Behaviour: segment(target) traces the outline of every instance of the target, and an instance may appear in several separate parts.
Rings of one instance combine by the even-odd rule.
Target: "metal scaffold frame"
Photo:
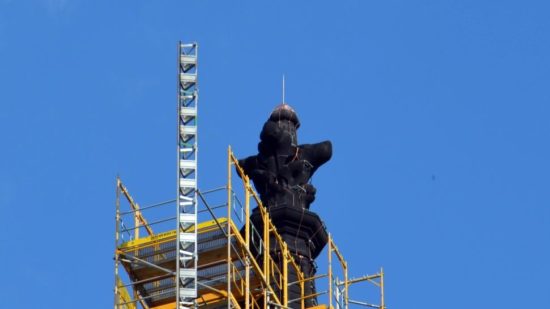
[[[328,303],[317,308],[344,309],[356,306],[384,309],[384,274],[382,270],[376,274],[352,279],[348,278],[349,266],[330,234],[326,249],[328,256],[326,273],[306,278],[289,251],[287,246],[271,221],[270,216],[251,184],[249,178],[238,164],[237,159],[229,147],[227,165],[227,185],[208,191],[196,190],[201,203],[198,213],[204,220],[194,228],[198,233],[198,247],[203,249],[199,250],[197,286],[198,293],[193,305],[202,308],[249,308],[253,309],[288,308],[298,302],[300,308],[305,309],[305,300],[312,297],[325,297]],[[176,230],[169,230],[176,218],[145,220],[144,212],[153,213],[166,206],[173,205],[173,200],[142,207],[136,203],[121,180],[117,177],[117,193],[115,271],[115,309],[135,309],[139,308],[162,309],[177,309],[176,299],[161,305],[148,306],[147,302],[165,294],[174,295],[175,261],[173,266],[168,266],[164,261],[171,256],[175,256]],[[361,282],[370,282],[380,290],[380,299],[376,304],[350,299],[349,287]],[[327,290],[305,296],[305,283],[315,279],[318,285],[326,283]],[[258,207],[261,214],[263,230],[259,231],[249,219],[253,207]],[[223,242],[214,250],[206,237],[200,237],[208,233],[216,233],[220,236],[211,242]],[[288,298],[290,285],[300,285],[300,297],[293,299]],[[148,283],[153,293],[143,295],[139,286]],[[136,265],[140,265],[151,273],[149,277],[143,278]],[[267,247],[280,253],[278,262],[268,253]],[[298,279],[289,283],[289,272],[293,267]],[[217,267],[220,271],[213,277],[207,274],[209,270]],[[161,280],[172,280],[172,288],[165,288]],[[128,210],[121,210],[121,197],[125,198]],[[126,271],[123,275],[118,272],[121,262]],[[130,238],[126,241],[119,241],[123,233]],[[126,216],[132,216],[127,225],[122,218]],[[153,234],[153,226],[158,226],[157,231]],[[122,281],[120,274],[128,277]],[[139,230],[147,232],[141,236]],[[173,243],[172,247],[166,246]]]
[[[197,122],[198,89],[197,82],[198,69],[197,65],[198,47],[197,43],[185,44],[179,42],[178,49],[178,95],[177,158],[177,213],[178,229],[176,242],[178,257],[176,261],[176,298],[179,309],[194,307],[197,296],[197,198],[197,156],[198,152],[197,135],[198,131]]]

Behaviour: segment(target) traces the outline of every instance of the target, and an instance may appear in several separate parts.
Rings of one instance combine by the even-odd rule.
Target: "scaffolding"
[[[334,242],[333,236],[329,234],[327,248],[327,265],[323,268],[327,273],[310,277],[305,276],[270,218],[269,212],[262,203],[231,149],[228,149],[227,168],[227,181],[223,186],[210,190],[199,191],[197,184],[197,132],[197,105],[198,101],[197,70],[198,44],[185,44],[178,42],[177,97],[177,198],[143,206],[138,204],[120,178],[116,178],[116,197],[114,271],[114,309],[126,309],[243,308],[250,309],[285,308],[296,308],[305,309],[305,300],[316,297],[327,302],[311,308],[347,309],[352,306],[362,306],[384,309],[384,274],[381,268],[377,274],[350,279],[348,264]],[[376,304],[350,298],[350,287],[361,282],[371,282],[379,291]],[[306,294],[305,284],[314,280],[319,286],[328,287],[325,291]],[[261,215],[260,230],[250,220],[251,209],[257,207]],[[289,286],[300,286],[300,296],[290,299]],[[296,278],[290,278],[289,273],[297,273]],[[271,255],[277,251],[276,259]]]
[[[178,302],[178,308],[192,308],[197,295],[197,168],[197,156],[198,152],[197,133],[197,116],[198,94],[197,78],[198,70],[197,64],[198,48],[197,43],[187,44],[178,43],[178,86],[177,93],[178,99],[177,124],[177,134],[178,138],[177,145],[177,197],[176,201],[177,209],[178,231],[176,235],[176,244],[178,257],[176,261],[176,298]]]
[[[241,168],[233,152],[228,149],[227,184],[209,191],[195,191],[200,201],[197,215],[201,222],[195,226],[180,227],[179,233],[171,227],[179,223],[176,217],[161,217],[170,213],[176,199],[141,207],[135,201],[121,180],[117,177],[116,198],[115,304],[115,309],[131,309],[142,308],[159,309],[178,308],[177,288],[178,234],[197,231],[197,295],[188,306],[206,308],[261,308],[277,307],[282,308],[297,307],[305,309],[304,301],[314,296],[326,300],[326,305],[319,305],[318,308],[343,309],[356,306],[385,309],[384,298],[384,274],[382,270],[378,273],[357,278],[349,278],[349,266],[330,233],[327,248],[327,265],[320,268],[327,273],[308,278],[305,277],[270,219],[269,214]],[[360,282],[369,282],[379,289],[379,300],[375,303],[355,300],[350,297],[350,287]],[[304,283],[314,279],[321,286],[326,286],[327,290],[308,295],[304,294]],[[257,206],[261,212],[263,230],[258,230],[249,219],[251,210]],[[299,298],[289,299],[288,287],[292,285],[300,285],[301,294]],[[268,248],[276,248],[281,254],[277,261],[270,256]],[[298,276],[297,281],[289,282],[289,268],[294,268]],[[145,214],[153,220],[147,222]],[[359,291],[358,295],[363,295],[363,291]]]

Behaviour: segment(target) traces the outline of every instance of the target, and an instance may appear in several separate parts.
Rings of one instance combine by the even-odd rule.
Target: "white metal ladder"
[[[177,162],[178,168],[177,175],[177,220],[178,224],[177,243],[176,276],[176,300],[178,309],[189,308],[194,308],[197,295],[197,175],[197,108],[198,98],[197,75],[197,61],[198,47],[197,43],[185,44],[179,41],[178,50],[178,121]]]

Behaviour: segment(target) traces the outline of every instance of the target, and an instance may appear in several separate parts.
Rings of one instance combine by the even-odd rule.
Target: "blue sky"
[[[313,177],[319,193],[313,207],[324,219],[357,276],[385,267],[388,308],[512,308],[517,307],[550,308],[550,252],[549,161],[550,5],[545,1],[167,1],[82,1],[60,0],[20,1],[0,0],[0,129],[3,146],[0,155],[0,257],[3,267],[0,295],[3,306],[14,308],[107,308],[112,305],[115,175],[120,174],[138,201],[145,205],[175,196],[175,65],[177,40],[194,40],[200,43],[200,141],[201,187],[212,187],[224,183],[225,149],[230,143],[241,157],[255,153],[261,125],[281,98],[281,75],[286,74],[288,103],[295,107],[301,119],[300,142],[315,142],[330,138],[334,146],[334,158]]]

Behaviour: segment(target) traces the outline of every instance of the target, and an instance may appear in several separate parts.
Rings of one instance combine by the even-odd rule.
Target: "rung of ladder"
[[[194,202],[194,197],[184,196],[186,195],[181,195],[179,196],[180,200],[182,200],[186,202]]]
[[[197,62],[197,57],[193,55],[181,55],[180,60],[181,63],[185,65],[192,64],[196,64]]]
[[[195,243],[197,238],[195,233],[187,233],[181,232],[180,235],[180,242],[182,242]]]
[[[195,298],[197,297],[197,293],[195,289],[193,288],[180,288],[180,298],[183,297],[191,298]]]
[[[179,277],[182,278],[195,278],[197,274],[196,270],[194,269],[186,269],[180,268],[179,273]]]
[[[181,116],[190,117],[194,117],[197,115],[197,111],[195,107],[182,107],[181,110],[180,114]]]
[[[185,207],[192,206],[194,203],[194,201],[180,201],[179,204],[180,207]]]
[[[196,161],[194,160],[180,160],[180,168],[185,169],[196,169]]]
[[[181,73],[180,76],[180,82],[183,83],[195,83],[197,78],[196,74],[189,74]]]
[[[180,261],[181,265],[185,265],[186,262],[187,264],[187,262],[192,260],[193,258],[193,256],[185,255],[184,256],[180,256]]]
[[[183,135],[195,135],[197,131],[197,130],[196,126],[192,126],[186,125],[188,126],[180,125],[180,133]]]
[[[180,95],[180,100],[184,101],[185,100],[189,101],[196,98],[197,97],[193,94],[188,94],[186,95]]]
[[[180,299],[185,298],[196,298],[197,296],[197,292],[195,288],[180,288]]]
[[[180,256],[179,259],[181,267],[185,267],[183,266],[187,264],[187,262],[194,260],[193,256]]]
[[[192,213],[180,213],[179,218],[180,223],[190,223],[195,224],[197,218],[196,214]]]
[[[194,252],[184,251],[186,250],[180,250],[180,257],[183,256],[188,257],[189,259],[193,258],[194,254]]]
[[[185,188],[194,189],[196,186],[196,180],[194,179],[187,178],[183,178],[181,179],[180,180],[180,188]]]
[[[189,153],[194,151],[194,148],[190,147],[185,147],[187,148],[180,148],[180,152],[185,153]]]

